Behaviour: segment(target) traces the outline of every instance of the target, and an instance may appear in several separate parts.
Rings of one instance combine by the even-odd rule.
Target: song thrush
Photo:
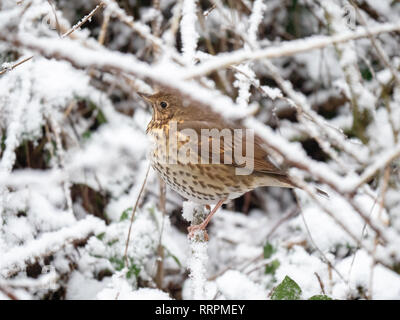
[[[202,224],[189,227],[189,235],[193,236],[195,230],[204,229],[213,215],[221,206],[225,202],[238,197],[251,190],[261,186],[272,186],[294,188],[295,184],[288,178],[287,173],[272,162],[267,152],[262,146],[263,140],[256,135],[251,140],[249,134],[234,134],[238,130],[245,130],[240,125],[230,122],[209,108],[182,98],[175,94],[159,92],[153,95],[139,94],[152,105],[153,115],[146,132],[155,141],[150,155],[152,166],[172,189],[187,199],[200,204],[216,204]],[[242,157],[254,164],[247,174],[237,174],[237,169],[243,168],[243,163],[239,164],[234,158],[230,163],[224,159],[225,153],[235,154],[235,148],[241,149],[241,156],[251,142],[253,149],[253,154]],[[210,135],[205,140],[198,138],[197,144],[190,144],[188,132],[197,133],[200,138],[205,128],[218,133],[223,130],[233,135],[230,145],[222,135]],[[186,151],[187,161],[176,155],[183,147]],[[217,149],[213,148],[215,142],[219,142]],[[208,146],[205,145],[208,140]]]

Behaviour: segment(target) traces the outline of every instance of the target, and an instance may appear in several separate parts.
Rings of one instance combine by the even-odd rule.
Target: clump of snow
[[[283,96],[281,90],[278,88],[272,88],[268,86],[261,86],[261,88],[267,95],[270,99],[274,100],[278,98],[282,98]]]
[[[8,62],[3,62],[5,63],[2,63],[1,67],[2,69],[6,69],[8,71],[12,70],[13,64]]]
[[[349,277],[349,284],[341,283],[334,286],[332,291],[333,295],[339,299],[348,299],[352,295],[356,295],[357,288],[361,287],[366,288],[370,288],[372,259],[364,250],[361,250],[356,253],[355,257],[348,257],[342,260],[336,267],[345,275]],[[400,279],[396,273],[380,265],[376,265],[373,270],[372,283],[372,289],[369,293],[372,299],[381,300],[394,299],[398,299],[400,295]]]
[[[86,277],[79,272],[76,271],[71,274],[68,285],[68,289],[65,297],[69,300],[95,300],[102,290],[106,287],[110,280],[109,278],[105,278],[102,282],[95,279],[91,279]]]
[[[243,274],[237,271],[230,270],[220,277],[216,279],[218,289],[221,293],[225,299],[242,300],[250,299],[257,300],[267,300],[267,294],[265,290],[261,288],[261,286],[256,284]]]
[[[190,201],[184,201],[183,204],[182,215],[185,220],[189,222],[193,221],[193,215],[195,211],[198,207],[198,204],[195,203]]]
[[[189,272],[190,272],[189,276],[191,280],[192,293],[191,295],[192,299],[198,300],[199,299],[205,299],[206,295],[206,280],[208,256],[207,252],[208,246],[206,242],[202,242],[192,239],[190,249],[191,247],[191,256],[189,259],[188,264]]]
[[[113,277],[112,281],[102,290],[97,294],[97,299],[100,300],[171,300],[170,296],[166,293],[158,289],[146,288],[141,288],[133,291],[130,285],[124,278],[120,277],[116,273]]]

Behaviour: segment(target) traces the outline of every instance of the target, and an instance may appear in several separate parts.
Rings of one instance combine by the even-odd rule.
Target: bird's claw
[[[205,229],[205,225],[201,224],[197,225],[189,226],[188,228],[189,238],[191,239],[195,236],[195,232],[198,231],[203,231],[204,239],[206,241],[210,240],[209,239],[207,231]]]

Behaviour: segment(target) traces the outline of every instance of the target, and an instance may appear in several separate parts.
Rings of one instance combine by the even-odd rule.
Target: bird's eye
[[[160,103],[161,108],[163,108],[163,109],[167,107],[167,103],[163,101]]]

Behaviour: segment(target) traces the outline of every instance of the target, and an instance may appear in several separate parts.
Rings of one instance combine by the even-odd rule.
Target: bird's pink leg
[[[204,230],[210,221],[212,217],[216,212],[222,205],[226,200],[227,199],[223,199],[218,202],[213,209],[208,215],[204,221],[200,224],[191,226],[188,227],[189,237],[191,238],[194,236],[194,232],[198,230]],[[208,236],[207,233],[205,234],[206,240],[208,240]]]

